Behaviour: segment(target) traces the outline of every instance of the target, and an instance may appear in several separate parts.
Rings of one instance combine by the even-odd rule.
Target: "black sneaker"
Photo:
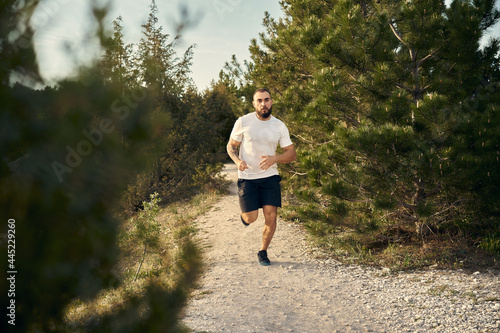
[[[271,263],[267,256],[267,251],[265,250],[263,250],[258,252],[258,256],[259,264],[265,266],[269,266]]]
[[[242,216],[240,214],[241,222],[244,224],[242,225],[249,226],[249,224],[245,222]]]

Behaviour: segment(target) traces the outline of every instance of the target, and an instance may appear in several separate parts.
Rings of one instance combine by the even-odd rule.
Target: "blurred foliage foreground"
[[[1,272],[16,271],[14,280],[1,279],[0,288],[8,297],[1,297],[1,306],[5,310],[0,331],[31,332],[74,331],[178,331],[177,318],[200,268],[199,254],[191,239],[192,230],[173,222],[146,218],[140,213],[152,205],[144,205],[155,192],[164,204],[188,199],[200,191],[215,193],[223,188],[216,175],[222,168],[228,124],[233,123],[233,101],[223,84],[215,84],[201,95],[189,83],[188,73],[192,55],[191,48],[179,59],[173,50],[176,38],[172,43],[157,24],[157,8],[153,0],[148,21],[143,27],[143,39],[131,53],[123,45],[119,19],[115,23],[115,33],[111,38],[104,35],[103,22],[107,8],[93,7],[97,44],[103,45],[103,58],[53,87],[37,88],[44,85],[38,73],[30,19],[39,1],[3,1],[0,5],[0,192],[2,209],[1,252],[7,254],[7,247],[15,252],[1,260]],[[101,301],[110,290],[121,295],[111,312],[99,311]],[[126,273],[131,268],[139,274],[134,286]],[[79,306],[93,307],[83,319]],[[15,230],[15,239],[7,239],[9,227]],[[11,323],[6,320],[8,312],[14,314]],[[129,222],[136,213],[140,222]],[[150,260],[156,261],[155,269],[150,267]],[[152,228],[146,224],[156,220]]]
[[[207,192],[193,197],[189,202],[173,203],[161,210],[158,205],[159,201],[154,194],[150,201],[144,202],[146,209],[120,226],[119,241],[120,255],[114,273],[117,278],[117,286],[103,290],[93,299],[77,298],[70,303],[65,312],[65,319],[68,329],[72,331],[113,332],[157,331],[162,332],[189,332],[188,328],[182,326],[178,321],[190,291],[194,286],[202,268],[201,253],[191,237],[197,232],[191,222],[198,216],[206,212],[218,197],[215,192]]]

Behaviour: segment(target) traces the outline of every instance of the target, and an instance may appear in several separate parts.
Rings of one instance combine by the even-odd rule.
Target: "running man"
[[[266,266],[271,265],[267,255],[267,251],[276,229],[277,213],[277,208],[281,206],[281,193],[280,184],[281,178],[278,172],[277,163],[290,163],[296,159],[296,154],[294,146],[290,138],[288,129],[284,123],[271,115],[273,100],[268,89],[258,89],[253,96],[254,112],[241,117],[235,122],[227,147],[227,152],[238,168],[238,190],[241,213],[240,217],[243,224],[247,226],[257,220],[259,208],[262,208],[265,219],[261,248],[258,254],[259,263]],[[276,155],[278,143],[283,150],[282,154]]]

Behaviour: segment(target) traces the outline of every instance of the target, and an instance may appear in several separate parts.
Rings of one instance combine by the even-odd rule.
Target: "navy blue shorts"
[[[238,187],[239,202],[242,213],[245,213],[257,210],[265,205],[269,205],[277,207],[281,207],[281,191],[280,184],[281,178],[278,174],[267,178],[249,180],[247,179],[238,179],[237,183]]]

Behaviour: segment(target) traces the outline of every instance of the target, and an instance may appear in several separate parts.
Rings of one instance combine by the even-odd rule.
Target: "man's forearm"
[[[294,149],[292,149],[286,151],[281,154],[275,156],[276,160],[276,163],[282,163],[284,164],[292,162],[296,160],[296,153]]]
[[[240,161],[239,157],[238,148],[235,146],[228,144],[227,147],[227,152],[229,156],[233,161],[234,163],[238,164],[239,160]]]

